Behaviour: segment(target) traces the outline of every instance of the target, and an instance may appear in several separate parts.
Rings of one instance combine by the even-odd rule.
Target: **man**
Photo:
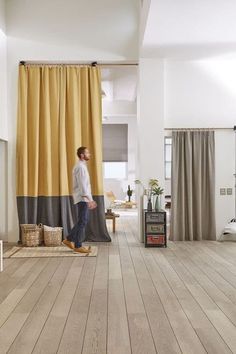
[[[90,158],[90,153],[87,147],[81,147],[77,149],[77,155],[79,159],[78,163],[74,166],[73,171],[73,197],[74,203],[77,207],[78,215],[78,222],[74,226],[67,238],[62,242],[76,253],[91,253],[91,247],[87,248],[83,247],[82,243],[84,240],[84,236],[85,228],[88,222],[89,209],[93,209],[97,207],[96,203],[93,199],[91,193],[91,188],[90,179],[87,167],[87,162]]]

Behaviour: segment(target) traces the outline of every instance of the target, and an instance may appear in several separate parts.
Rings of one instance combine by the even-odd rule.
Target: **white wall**
[[[8,241],[7,240],[7,183],[8,185],[7,178],[7,142],[2,140],[0,140],[0,164],[1,168],[0,181],[0,229],[0,240]]]
[[[7,139],[7,41],[5,32],[5,2],[4,0],[0,0],[0,103],[1,101],[0,108],[0,139],[8,140]]]
[[[166,61],[165,66],[165,127],[233,127],[236,122],[236,60],[221,60],[216,58],[210,60],[176,61],[172,60]]]
[[[127,200],[127,189],[129,184],[131,189],[135,189],[135,185],[134,182],[136,174],[135,171],[136,154],[137,140],[137,118],[132,116],[122,117],[110,117],[102,124],[128,124],[128,162],[127,175],[127,179],[108,179],[104,178],[104,191],[113,191],[117,199],[123,200]],[[105,197],[106,207],[109,207],[109,203]],[[132,196],[131,200],[135,201],[135,196]]]
[[[121,100],[113,101],[103,100],[102,104],[103,112],[103,116],[115,117],[120,116],[135,116],[136,118],[137,110],[137,103],[134,101],[119,101]]]
[[[191,128],[204,128],[233,127],[236,123],[236,61],[217,58],[204,60],[180,61],[170,60],[165,62],[165,127],[178,128],[190,127]],[[234,180],[233,176],[235,165],[234,131],[217,130],[215,136],[216,162],[216,218],[217,236],[219,237],[225,225],[234,215],[234,190],[232,196],[220,196],[219,192],[219,188],[234,188]]]

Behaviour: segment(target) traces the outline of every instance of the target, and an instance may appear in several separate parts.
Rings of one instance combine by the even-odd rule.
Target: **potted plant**
[[[127,195],[128,197],[128,202],[131,202],[131,199],[133,192],[134,191],[130,189],[130,185],[128,185]]]
[[[160,210],[161,208],[161,200],[160,196],[163,194],[164,190],[164,189],[159,186],[157,186],[153,188],[152,193],[153,196],[156,196],[155,205],[155,210]]]
[[[148,186],[148,188],[146,188],[140,180],[135,180],[135,183],[140,185],[142,186],[144,191],[147,196],[148,200],[147,209],[148,211],[152,211],[152,203],[151,198],[153,194],[153,190],[156,188],[158,188],[158,185],[159,183],[157,179],[149,179]]]

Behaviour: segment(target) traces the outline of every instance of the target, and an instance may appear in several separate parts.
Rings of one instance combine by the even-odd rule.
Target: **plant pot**
[[[148,211],[152,211],[152,204],[151,199],[149,199],[147,205],[147,209]]]
[[[161,210],[161,196],[159,195],[156,196],[155,205],[155,210],[157,211]]]

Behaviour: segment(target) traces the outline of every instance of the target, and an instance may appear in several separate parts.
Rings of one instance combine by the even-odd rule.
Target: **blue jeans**
[[[78,248],[82,246],[82,242],[84,241],[85,237],[85,228],[88,222],[89,216],[89,211],[88,206],[86,202],[80,202],[76,204],[78,215],[78,222],[75,224],[70,233],[67,237],[67,241],[68,240],[75,243],[75,248]]]

